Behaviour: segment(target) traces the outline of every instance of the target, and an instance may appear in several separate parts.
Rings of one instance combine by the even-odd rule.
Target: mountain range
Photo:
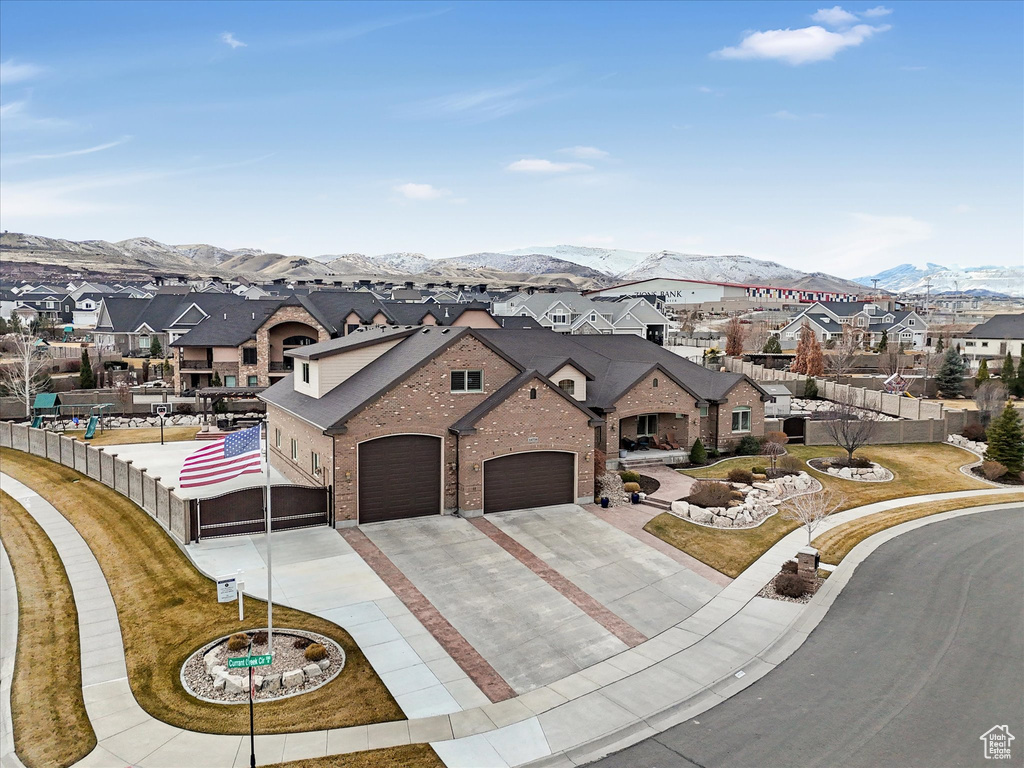
[[[930,293],[934,295],[954,293],[972,295],[1003,295],[1015,297],[1024,297],[1024,266],[1009,267],[1005,266],[951,267],[928,263],[923,269],[910,264],[903,264],[867,277],[856,278],[856,282],[869,287],[877,279],[879,288],[898,293],[923,294]]]
[[[566,245],[477,253],[435,260],[418,253],[392,253],[372,256],[356,253],[328,254],[315,257],[291,256],[249,248],[227,249],[205,244],[168,245],[146,237],[114,242],[100,240],[72,241],[18,233],[0,234],[3,278],[18,278],[17,272],[39,274],[57,270],[86,273],[95,276],[146,276],[156,273],[197,276],[304,279],[319,278],[411,280],[439,282],[554,285],[582,289],[657,277],[781,286],[804,289],[858,292],[871,283],[857,283],[820,272],[808,273],[773,262],[740,255],[715,256],[663,251],[656,253]]]

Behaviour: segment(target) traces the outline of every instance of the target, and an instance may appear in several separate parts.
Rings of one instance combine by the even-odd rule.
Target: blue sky
[[[641,250],[750,255],[849,277],[901,263],[1021,264],[1024,235],[1024,4],[1016,2],[720,3],[162,3],[5,2],[0,9],[0,216],[4,229],[57,237],[116,240],[143,235],[174,243],[203,242],[305,255],[413,251],[438,256],[562,243]]]

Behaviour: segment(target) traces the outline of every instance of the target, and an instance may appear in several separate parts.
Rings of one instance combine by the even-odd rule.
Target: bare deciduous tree
[[[854,362],[860,347],[860,342],[854,330],[848,327],[844,327],[840,338],[836,340],[835,346],[825,358],[826,371],[838,381],[852,372]]]
[[[852,403],[852,396],[848,393],[841,395],[837,395],[837,399],[828,414],[829,418],[824,421],[826,431],[835,443],[847,451],[849,460],[852,464],[855,451],[868,444],[875,431],[877,422],[870,418],[860,418],[868,415]]]
[[[903,357],[904,351],[901,344],[890,343],[885,350],[879,353],[878,365],[880,370],[887,378],[903,372]]]
[[[987,428],[992,419],[1000,414],[1007,403],[1008,393],[1006,386],[1000,381],[989,379],[978,386],[974,395],[974,401],[978,408],[982,426]]]
[[[0,382],[5,390],[24,403],[26,419],[31,416],[31,410],[36,394],[44,391],[45,377],[48,372],[51,361],[49,352],[45,346],[37,346],[37,339],[31,335],[20,334],[12,338],[9,344],[11,359],[0,371]]]
[[[114,384],[114,394],[121,407],[122,415],[130,415],[134,400],[131,384],[127,380],[122,378]]]
[[[786,451],[782,444],[774,441],[766,441],[762,447],[762,454],[769,457],[771,466],[771,476],[775,477],[777,469],[777,461],[780,456],[785,455]]]
[[[754,321],[748,328],[746,340],[746,347],[755,352],[762,352],[771,332],[770,326],[766,321]]]
[[[785,501],[780,511],[780,517],[787,520],[797,522],[807,531],[808,545],[811,543],[814,531],[824,519],[837,511],[841,503],[841,498],[826,488],[818,492],[801,494]]]
[[[726,341],[726,355],[731,357],[742,355],[746,330],[739,317],[733,316],[727,323],[725,327]]]

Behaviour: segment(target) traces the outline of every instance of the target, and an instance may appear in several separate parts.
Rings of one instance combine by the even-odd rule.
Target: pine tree
[[[1007,405],[1000,416],[992,422],[987,431],[988,447],[985,456],[985,461],[997,461],[1007,468],[1010,472],[1015,474],[1024,470],[1024,425],[1017,410],[1011,406]]]
[[[1024,354],[1022,354],[1019,361],[1015,385],[1016,383],[1016,389],[1014,393],[1017,397],[1024,397]]]
[[[888,338],[887,331],[883,328],[877,350],[880,353],[885,352],[888,347]]]
[[[782,351],[778,337],[774,335],[771,335],[766,342],[762,351],[769,354],[780,354]]]
[[[697,438],[694,442],[689,454],[689,460],[691,464],[704,464],[707,460],[707,453],[700,438]]]
[[[962,356],[953,348],[949,348],[946,352],[936,378],[936,382],[939,394],[943,397],[952,398],[960,396],[962,392],[963,378],[965,371],[965,366]]]
[[[819,393],[815,378],[807,377],[805,381],[803,397],[809,399],[813,399],[817,398]]]
[[[150,346],[150,355],[151,359],[161,359],[163,356],[162,346],[158,337],[154,335],[151,339]]]
[[[1017,378],[1012,353],[1008,351],[1000,370],[1000,378],[1007,390],[1011,395],[1016,393],[1017,383]]]
[[[979,385],[990,378],[990,376],[986,359],[982,359],[979,366],[975,379],[976,384]]]
[[[83,389],[94,389],[96,386],[96,377],[93,371],[90,358],[87,350],[83,349],[81,357],[80,374],[79,386]]]
[[[210,381],[210,387],[218,387],[222,386],[221,379],[218,372],[214,371]]]
[[[935,348],[936,353],[942,353],[944,350],[944,340],[940,336],[937,342]]]

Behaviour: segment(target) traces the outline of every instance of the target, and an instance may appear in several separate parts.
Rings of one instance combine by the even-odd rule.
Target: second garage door
[[[366,523],[440,514],[441,496],[441,438],[422,435],[399,435],[361,443],[358,448],[358,501],[359,523]]]
[[[562,452],[534,451],[487,460],[484,465],[484,513],[490,513],[508,510],[571,503],[575,503],[575,454]]]

